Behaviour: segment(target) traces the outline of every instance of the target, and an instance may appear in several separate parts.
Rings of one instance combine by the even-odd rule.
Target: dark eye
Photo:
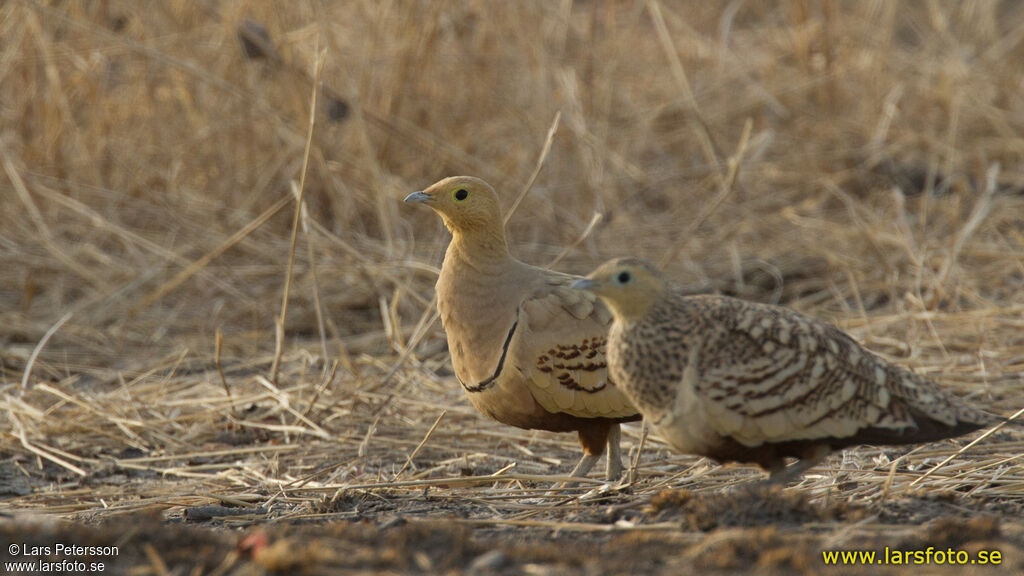
[[[623,284],[627,283],[631,280],[631,276],[629,272],[623,271],[617,276],[618,283]]]
[[[460,201],[465,200],[468,196],[468,191],[464,189],[458,189],[454,194],[455,200]]]

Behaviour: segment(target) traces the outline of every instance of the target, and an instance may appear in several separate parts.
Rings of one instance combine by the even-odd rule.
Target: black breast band
[[[474,385],[468,385],[459,379],[460,383],[467,392],[474,393],[481,392],[492,386],[503,370],[503,365],[505,361],[512,338],[518,325],[518,311],[517,309],[516,319],[509,331],[503,345],[502,352],[493,375],[482,381]]]

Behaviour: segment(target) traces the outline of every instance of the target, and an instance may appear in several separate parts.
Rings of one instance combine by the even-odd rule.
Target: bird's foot
[[[612,482],[607,482],[591,489],[579,496],[579,501],[590,501],[604,498],[618,494],[630,492],[632,488],[632,484],[627,479],[623,478]]]

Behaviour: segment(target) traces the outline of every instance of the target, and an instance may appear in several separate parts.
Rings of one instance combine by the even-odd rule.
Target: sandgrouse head
[[[573,283],[572,288],[590,291],[603,299],[618,320],[625,321],[639,319],[646,314],[667,288],[667,281],[650,263],[634,258],[620,258],[606,262],[586,277]]]
[[[497,196],[493,188],[481,179],[468,176],[455,176],[441,180],[422,191],[415,192],[405,197],[405,202],[425,204],[441,216],[447,228],[454,234],[466,234],[479,231],[502,230],[503,224]]]

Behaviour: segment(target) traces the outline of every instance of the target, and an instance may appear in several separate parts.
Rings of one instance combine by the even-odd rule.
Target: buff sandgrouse
[[[569,288],[577,277],[525,264],[509,254],[497,194],[485,181],[461,175],[445,179],[406,197],[405,202],[422,203],[437,212],[452,235],[436,286],[438,309],[447,337],[454,372],[476,409],[497,421],[521,428],[578,433],[584,455],[570,475],[584,477],[608,447],[606,478],[612,481],[622,475],[619,423],[640,420],[640,414],[606,376],[605,345],[611,314],[595,295]]]

